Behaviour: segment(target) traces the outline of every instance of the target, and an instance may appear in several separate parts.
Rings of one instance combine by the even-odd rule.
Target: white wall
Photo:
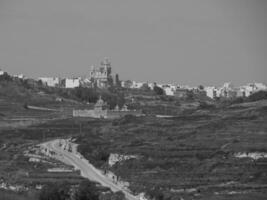
[[[215,90],[218,98],[219,94],[219,90],[217,88],[213,87],[205,87],[204,89],[206,92],[207,96],[211,98],[215,98],[217,96],[214,96],[214,92]]]
[[[73,88],[81,86],[80,85],[80,79],[65,79],[65,88]]]
[[[47,84],[47,86],[52,87],[56,87],[54,86],[59,85],[59,78],[55,77],[57,78],[51,77],[41,77],[37,79],[40,80],[45,84]]]

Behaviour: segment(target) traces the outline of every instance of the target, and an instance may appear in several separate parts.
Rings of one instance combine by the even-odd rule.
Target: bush
[[[70,199],[70,187],[69,185],[65,183],[60,183],[62,184],[50,184],[44,187],[41,191],[39,198],[39,200],[66,200]]]
[[[99,200],[126,200],[124,193],[120,191],[119,191],[115,193],[114,194],[110,193],[101,194],[99,198]]]
[[[156,187],[155,188],[150,190],[149,192],[148,190],[148,196],[153,199],[158,200],[164,200],[164,196],[161,190],[159,189],[161,188]]]
[[[164,95],[164,90],[161,88],[157,86],[154,86],[153,91],[154,89],[154,92],[158,95]]]
[[[5,72],[4,74],[0,76],[0,81],[11,81],[12,79],[12,77]]]
[[[75,191],[74,199],[77,200],[98,200],[100,194],[95,184],[95,183],[89,181],[89,180],[85,180],[81,182],[76,192]]]
[[[257,101],[265,99],[267,99],[267,91],[259,91],[257,92],[256,92],[252,94],[248,97],[248,101]]]

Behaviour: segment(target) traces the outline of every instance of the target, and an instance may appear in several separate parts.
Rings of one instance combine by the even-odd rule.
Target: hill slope
[[[124,180],[129,181],[133,191],[140,192],[144,191],[152,196],[162,195],[166,198],[171,195],[174,199],[179,197],[201,199],[246,199],[264,197],[267,193],[267,175],[266,170],[267,166],[267,100],[249,103],[239,104],[222,109],[198,110],[191,114],[181,116],[170,119],[160,119],[152,117],[137,118],[129,117],[113,122],[107,122],[95,125],[90,123],[90,128],[85,124],[83,128],[84,135],[77,139],[80,144],[80,152],[97,165],[101,167],[107,167]],[[115,153],[123,155],[135,155],[140,159],[132,159],[120,162],[111,167],[107,166],[107,153]],[[260,153],[261,158],[257,159],[250,158],[248,153]],[[239,158],[240,152],[245,158]],[[264,159],[262,155],[266,155]]]

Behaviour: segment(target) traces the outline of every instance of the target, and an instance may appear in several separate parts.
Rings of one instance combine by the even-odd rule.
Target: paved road
[[[48,142],[43,144],[51,150],[55,152],[58,158],[59,159],[67,164],[69,164],[80,170],[82,176],[87,178],[93,181],[95,181],[106,187],[110,188],[113,192],[122,191],[125,195],[128,200],[138,200],[140,199],[136,197],[130,193],[124,188],[123,187],[116,184],[109,179],[105,176],[97,169],[85,159],[84,158],[80,158],[77,154],[63,150],[59,145],[59,140],[53,140],[55,141]]]

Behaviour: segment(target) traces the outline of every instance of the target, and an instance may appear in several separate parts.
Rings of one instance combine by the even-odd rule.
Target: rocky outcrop
[[[238,158],[250,158],[254,160],[257,160],[263,158],[267,158],[267,153],[263,152],[253,152],[247,153],[249,152],[244,153],[238,152],[240,153],[235,153],[234,156]]]
[[[118,154],[114,153],[116,154],[110,154],[108,162],[109,166],[111,166],[111,167],[117,163],[118,162],[119,162],[131,159],[136,159],[139,157],[135,155],[124,155]]]

